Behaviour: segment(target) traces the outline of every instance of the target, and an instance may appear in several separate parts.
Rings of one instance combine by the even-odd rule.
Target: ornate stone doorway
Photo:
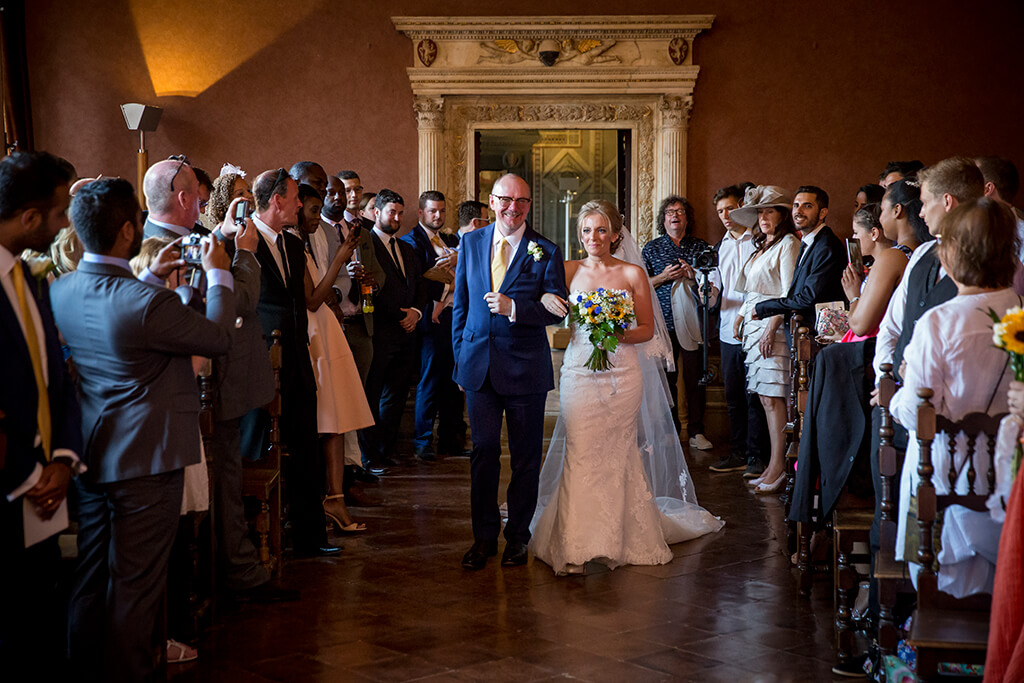
[[[396,28],[411,39],[415,65],[408,69],[419,127],[419,190],[440,189],[455,203],[474,196],[477,179],[474,149],[477,131],[489,129],[605,129],[628,130],[631,138],[628,186],[630,223],[642,243],[652,235],[654,210],[659,199],[670,193],[685,194],[687,129],[699,67],[693,64],[693,37],[712,26],[714,16],[644,16],[478,17],[393,17]]]

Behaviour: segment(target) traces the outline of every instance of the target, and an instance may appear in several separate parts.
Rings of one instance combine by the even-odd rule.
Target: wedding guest
[[[214,188],[213,183],[208,173],[201,168],[193,167],[193,171],[197,178],[199,185],[199,208],[200,216],[205,212]]]
[[[1017,266],[1019,243],[1015,219],[1010,209],[994,199],[980,198],[954,207],[937,221],[936,230],[943,237],[935,249],[945,271],[956,287],[957,295],[924,313],[918,320],[906,352],[903,386],[894,395],[890,408],[893,418],[906,427],[911,435],[901,475],[896,560],[917,559],[906,551],[908,539],[916,533],[915,525],[908,526],[909,504],[919,482],[918,469],[919,448],[915,436],[918,389],[931,388],[936,413],[955,421],[970,413],[982,412],[994,415],[1008,412],[1007,391],[1013,378],[1006,352],[993,345],[990,309],[1000,315],[1022,303],[1011,287]],[[935,493],[967,492],[968,471],[965,454],[954,445],[953,463],[949,460],[948,435],[939,432],[932,449]],[[975,454],[974,469],[985,473],[990,455],[983,447]],[[985,493],[989,490],[987,479],[981,475],[973,483],[974,492]],[[939,589],[955,577],[939,570]],[[922,196],[931,191],[930,185],[925,175]],[[950,482],[948,472],[955,467],[960,474]]]
[[[855,197],[854,212],[858,211],[868,204],[875,204],[880,203],[886,189],[880,185],[874,184],[867,184],[860,187]]]
[[[304,284],[308,323],[309,348],[317,386],[317,426],[324,455],[327,489],[327,495],[323,503],[324,513],[340,533],[355,533],[367,530],[365,525],[354,522],[345,503],[345,433],[372,426],[373,419],[346,336],[336,315],[326,303],[338,274],[348,260],[358,244],[359,236],[353,233],[331,253],[325,232],[321,230],[320,219],[323,202],[317,190],[310,185],[299,185],[299,199],[303,203],[298,218],[298,229],[306,247],[306,266]]]
[[[144,227],[145,237],[159,237],[171,240],[187,236],[194,231],[200,212],[200,185],[197,177],[185,156],[177,155],[169,159],[155,163],[147,171],[144,177],[143,188],[149,210]],[[202,232],[209,233],[204,227]]]
[[[984,190],[984,195],[1001,202],[1013,210],[1018,228],[1018,233],[1024,241],[1024,212],[1013,206],[1013,201],[1017,194],[1019,187],[1019,176],[1016,166],[1009,160],[1001,157],[990,156],[976,158],[975,162],[981,172],[985,183]],[[1024,246],[1021,253],[1017,255],[1024,262]]]
[[[892,363],[895,377],[900,380],[900,367],[916,323],[922,314],[931,308],[952,298],[956,293],[956,288],[952,281],[943,271],[935,250],[936,240],[923,244],[915,251],[884,315],[877,337],[874,365],[876,378],[881,376],[881,363]],[[953,157],[941,161],[919,172],[921,207],[919,213],[932,236],[939,235],[939,224],[946,213],[961,203],[983,196],[984,184],[982,174],[971,159],[964,157]]]
[[[252,209],[253,199],[250,186],[245,177],[245,172],[239,168],[230,164],[226,164],[221,168],[221,173],[214,182],[214,189],[211,194],[211,198],[203,217],[205,223],[211,230],[222,224],[232,201],[237,198],[242,198],[249,202],[250,210]]]
[[[371,231],[376,221],[376,200],[374,195],[374,201],[367,204],[366,207],[373,207],[373,211],[363,216],[363,211],[360,207],[364,189],[358,173],[352,170],[342,170],[337,175],[344,185],[346,201],[344,220],[351,225],[357,220],[361,220],[362,226]]]
[[[421,278],[420,283],[429,298],[428,313],[419,321],[420,347],[420,378],[416,389],[414,431],[414,453],[420,459],[430,461],[435,459],[433,439],[435,417],[437,421],[437,453],[444,455],[463,455],[466,425],[462,418],[464,410],[463,394],[452,379],[454,360],[452,353],[451,324],[454,272],[457,262],[459,240],[456,236],[443,232],[446,217],[445,198],[440,191],[425,191],[419,197],[418,224],[401,239],[411,245],[423,267],[444,270],[451,277],[448,283],[426,277]]]
[[[789,348],[783,328],[783,314],[779,312],[769,317],[755,316],[756,307],[765,301],[771,301],[782,293],[791,291],[801,247],[790,211],[798,203],[790,201],[785,190],[776,186],[760,186],[747,191],[743,206],[731,212],[731,220],[751,228],[756,220],[760,231],[754,238],[755,252],[744,266],[735,289],[745,293],[744,303],[735,317],[733,338],[741,339],[745,355],[747,390],[759,396],[766,416],[771,449],[769,463],[759,477],[749,480],[756,493],[767,494],[777,492],[785,479],[784,459],[786,410],[785,398],[788,394],[791,371]]]
[[[458,236],[461,239],[467,233],[486,226],[489,222],[487,210],[487,204],[473,200],[468,200],[461,203],[458,208],[458,221],[459,225]]]
[[[855,213],[853,220],[853,235],[859,246],[863,267],[851,262],[843,272],[842,282],[845,294],[849,302],[848,322],[850,327],[841,342],[861,341],[875,336],[892,294],[902,276],[913,250],[910,245],[896,244],[888,238],[879,219],[881,208],[878,204],[869,204]]]
[[[304,282],[305,274],[304,246],[300,239],[284,229],[297,224],[301,203],[298,197],[298,186],[284,168],[264,172],[257,177],[254,190],[256,207],[253,219],[261,237],[255,254],[261,270],[260,298],[257,309],[266,342],[270,346],[275,329],[281,332],[281,406],[280,427],[282,440],[287,448],[286,476],[294,550],[299,555],[327,556],[339,553],[342,548],[327,543],[326,520],[320,498],[323,487],[324,462],[317,440],[316,383],[308,348],[308,324]],[[242,430],[243,442],[259,449],[269,424],[269,415],[261,409],[243,419]]]
[[[743,195],[738,185],[718,189],[713,198],[713,206],[727,232],[716,247],[719,257],[719,266],[710,276],[715,290],[712,297],[718,300],[720,325],[719,330],[723,381],[729,418],[730,440],[730,454],[709,467],[714,472],[744,471],[744,478],[756,478],[763,472],[765,464],[761,447],[767,438],[765,415],[757,395],[747,392],[746,368],[742,344],[733,335],[734,321],[743,303],[743,294],[736,291],[736,286],[744,266],[756,250],[754,242],[755,234],[750,228],[733,220],[732,213],[742,205]]]
[[[128,260],[137,254],[143,235],[138,204],[131,184],[122,179],[101,179],[78,191],[72,206],[73,220],[86,251],[78,270],[59,279],[52,288],[55,318],[75,359],[83,408],[83,434],[90,435],[83,460],[90,470],[76,481],[79,497],[78,565],[71,591],[69,654],[84,680],[145,681],[155,672],[151,646],[166,580],[168,558],[175,535],[182,500],[184,467],[199,462],[198,416],[199,402],[190,356],[213,356],[228,351],[235,313],[228,257],[217,241],[204,243],[201,260],[209,282],[205,317],[186,306],[170,290],[138,281],[132,276]],[[182,263],[174,245],[162,250],[150,272],[161,280]]]
[[[320,219],[320,229],[325,237],[329,254],[333,253],[355,233],[359,242],[345,266],[338,274],[332,290],[334,302],[330,302],[344,327],[346,339],[353,355],[364,392],[373,358],[373,294],[384,281],[384,273],[377,258],[370,230],[360,218],[347,212],[349,197],[344,181],[337,176],[329,176]],[[346,475],[345,480],[346,503],[372,506],[377,502],[365,494],[358,484],[376,484],[382,471],[371,472],[365,469],[356,434],[349,432],[345,434]]]
[[[59,510],[65,510],[70,479],[80,470],[83,451],[80,406],[62,351],[50,304],[50,288],[45,276],[37,280],[19,254],[28,249],[45,253],[54,237],[68,224],[69,187],[74,173],[68,162],[44,152],[18,152],[0,160],[0,326],[6,331],[0,338],[0,442],[0,503],[0,584],[5,592],[0,614],[0,662],[5,680],[60,680],[64,658],[60,628],[64,607],[57,591],[61,556],[56,534],[67,520],[45,539],[26,546],[25,528],[32,519],[52,520]]]
[[[50,246],[49,254],[54,264],[57,276],[63,275],[76,269],[83,253],[84,249],[73,227],[69,225],[58,232],[57,237]]]
[[[706,401],[706,389],[700,382],[703,371],[703,341],[699,318],[695,306],[684,321],[686,330],[677,329],[672,308],[673,291],[677,286],[685,286],[695,290],[696,274],[692,266],[697,256],[710,248],[705,241],[693,236],[694,223],[692,206],[685,198],[671,194],[662,201],[658,211],[657,226],[661,236],[644,245],[642,255],[669,330],[672,343],[675,368],[667,373],[668,382],[675,396],[680,368],[682,372],[687,409],[687,432],[691,449],[710,450],[713,446],[705,436],[704,414]],[[676,400],[674,416],[677,429],[680,429],[679,404]],[[686,344],[680,341],[685,336]]]
[[[316,162],[308,161],[301,161],[294,164],[289,171],[290,175],[300,186],[304,184],[313,188],[318,192],[322,201],[327,189],[328,177],[322,166]]]
[[[385,274],[384,281],[374,297],[374,317],[373,359],[367,382],[367,399],[375,419],[375,425],[360,432],[360,443],[367,466],[389,467],[398,464],[394,459],[396,442],[415,363],[416,343],[416,326],[429,304],[427,290],[421,285],[423,268],[412,246],[396,237],[404,210],[404,199],[394,191],[383,189],[378,192],[375,201],[377,220],[372,232],[374,248]]]
[[[924,166],[923,162],[916,160],[910,161],[890,161],[879,175],[879,183],[883,188],[887,188],[890,184],[899,180],[911,180],[916,178],[916,175]]]
[[[377,193],[371,192],[363,192],[358,205],[358,215],[366,220],[373,221],[375,220],[375,213],[374,200]]]

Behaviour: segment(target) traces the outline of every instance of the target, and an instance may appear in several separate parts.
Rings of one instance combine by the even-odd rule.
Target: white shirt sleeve
[[[920,246],[915,250],[891,299],[881,322],[876,340],[876,349],[873,364],[876,380],[876,385],[882,374],[881,364],[893,362],[895,349],[902,330],[902,324],[905,313],[908,283],[912,270],[924,254],[934,247],[935,241]]]

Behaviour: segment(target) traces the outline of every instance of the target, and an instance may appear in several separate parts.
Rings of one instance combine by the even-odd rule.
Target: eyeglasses
[[[518,208],[525,208],[532,202],[532,198],[514,198],[506,196],[498,196],[491,194],[490,196],[498,200],[500,206],[504,209],[509,207],[514,202]]]
[[[686,215],[685,209],[665,209],[665,216],[681,217]]]
[[[279,168],[275,181],[269,190],[267,194],[268,198],[272,197],[276,188],[280,183],[283,177],[287,177],[287,174],[284,168]]]
[[[170,189],[173,194],[174,190],[174,182],[183,165],[187,164],[188,160],[186,155],[181,154],[177,155],[170,155],[167,160],[180,161],[170,181]]]

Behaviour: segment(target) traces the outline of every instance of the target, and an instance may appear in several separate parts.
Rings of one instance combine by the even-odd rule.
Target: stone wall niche
[[[476,174],[473,150],[475,131],[485,128],[611,128],[632,130],[631,220],[641,243],[653,235],[653,214],[659,199],[671,193],[686,194],[687,129],[699,67],[693,63],[694,36],[712,26],[713,15],[651,15],[647,16],[446,17],[392,17],[396,29],[411,39],[414,66],[408,69],[419,133],[419,190],[440,189],[455,203],[472,197]]]

